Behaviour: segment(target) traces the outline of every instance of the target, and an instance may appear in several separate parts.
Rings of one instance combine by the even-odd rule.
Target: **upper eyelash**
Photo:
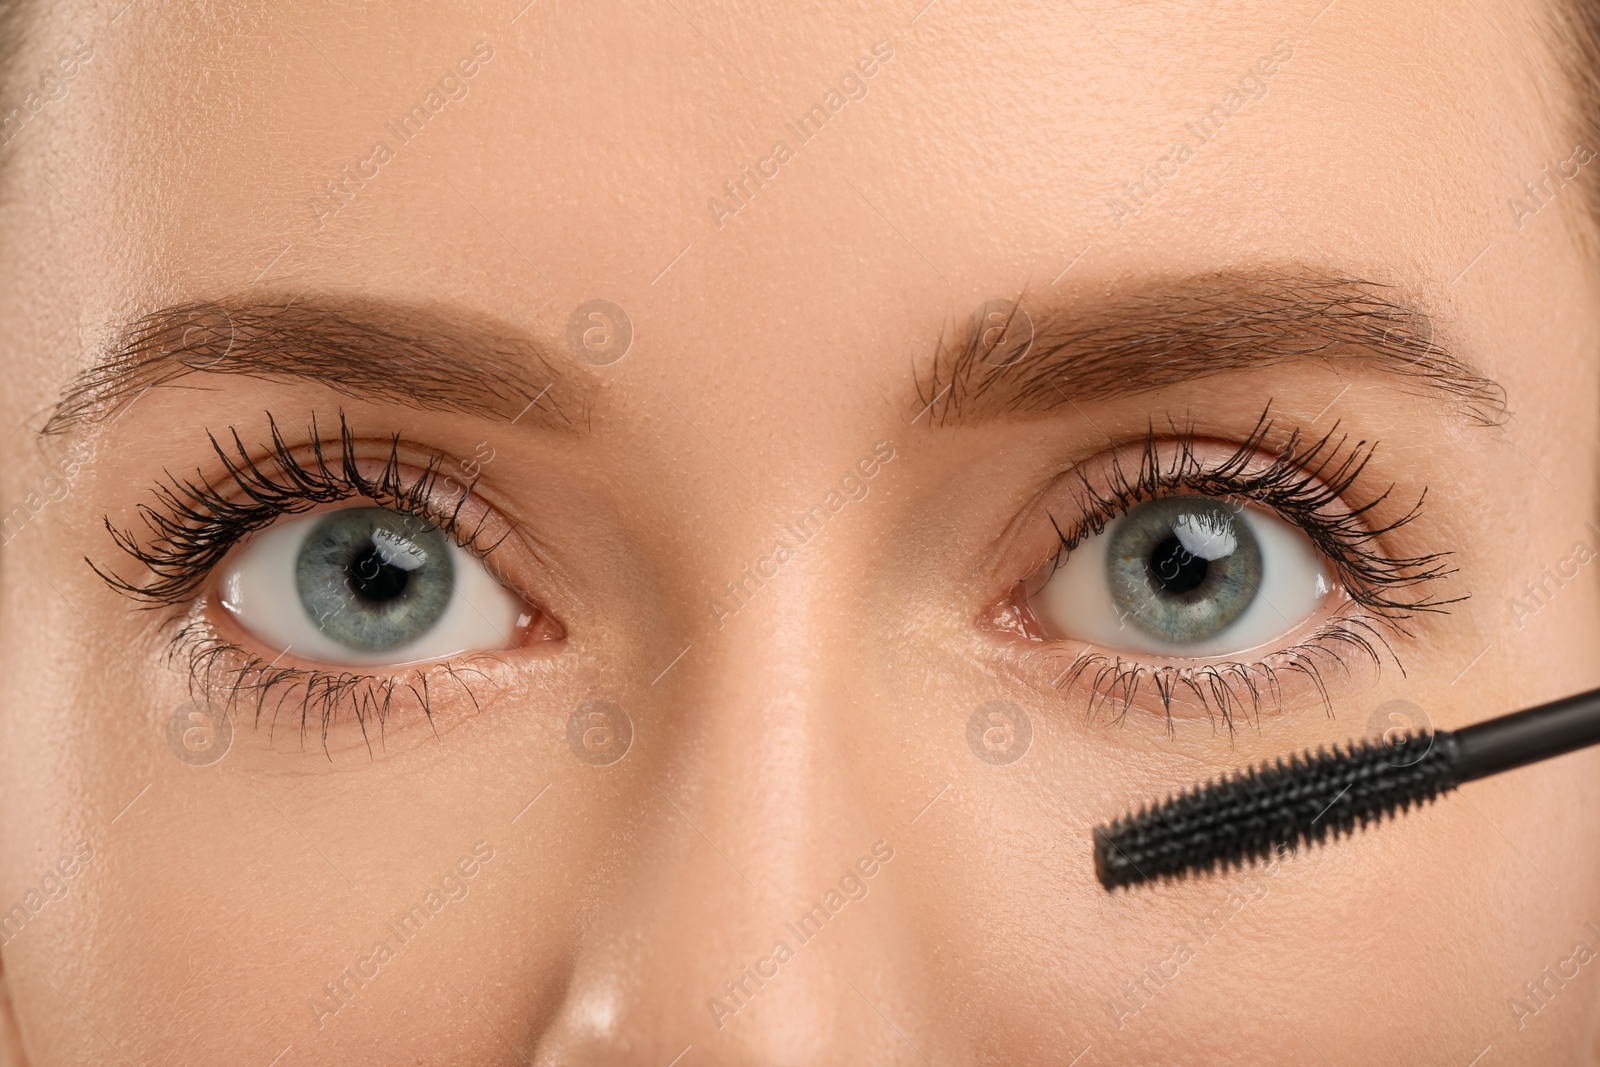
[[[1148,427],[1137,472],[1132,476],[1113,458],[1107,486],[1097,486],[1079,470],[1081,516],[1068,531],[1050,517],[1060,539],[1052,569],[1089,536],[1103,532],[1108,523],[1142,501],[1180,489],[1223,498],[1244,497],[1273,510],[1302,530],[1335,568],[1352,601],[1368,613],[1331,619],[1309,637],[1267,658],[1309,678],[1331,715],[1332,708],[1318,664],[1323,656],[1343,665],[1330,646],[1337,643],[1351,646],[1381,666],[1378,644],[1400,665],[1379,623],[1393,632],[1409,636],[1406,622],[1417,612],[1441,612],[1468,597],[1435,598],[1420,588],[1453,572],[1446,551],[1407,557],[1391,557],[1375,547],[1379,540],[1413,521],[1420,513],[1426,490],[1404,514],[1385,524],[1368,527],[1364,521],[1392,495],[1393,485],[1360,505],[1344,503],[1373,456],[1376,444],[1337,436],[1338,424],[1314,442],[1306,443],[1299,429],[1293,430],[1265,468],[1256,463],[1273,428],[1269,404],[1244,442],[1228,457],[1209,466],[1200,457],[1192,428],[1165,439]],[[1276,699],[1279,692],[1277,670],[1271,662],[1202,664],[1191,667],[1153,666],[1082,650],[1051,685],[1060,689],[1095,667],[1087,714],[1121,694],[1114,722],[1126,717],[1142,679],[1151,678],[1164,709],[1169,733],[1174,730],[1170,704],[1179,685],[1192,692],[1209,714],[1218,713],[1231,733],[1236,711],[1247,695],[1250,709],[1259,715],[1264,685]],[[1175,447],[1171,460],[1162,460],[1163,448]]]
[[[275,420],[268,414],[270,443],[266,461],[253,460],[236,429],[230,429],[231,449],[208,431],[207,437],[224,470],[224,489],[198,473],[193,480],[168,475],[155,489],[156,503],[137,505],[146,537],[104,522],[116,545],[155,576],[133,581],[86,561],[110,587],[149,606],[176,606],[190,599],[237,542],[286,515],[306,511],[318,505],[356,497],[367,497],[392,510],[427,520],[474,554],[485,556],[500,542],[479,546],[484,517],[470,530],[462,530],[461,510],[476,486],[475,480],[462,488],[451,509],[441,509],[433,499],[444,475],[441,454],[431,458],[418,477],[408,484],[401,475],[400,434],[392,435],[386,464],[374,479],[360,471],[355,439],[342,412],[339,416],[339,456],[330,463],[313,417],[309,442],[310,462],[303,462],[284,438]]]
[[[1412,522],[1420,513],[1427,491],[1399,518],[1369,528],[1364,520],[1389,499],[1393,485],[1360,505],[1341,503],[1360,479],[1376,449],[1376,444],[1360,439],[1348,448],[1349,435],[1338,436],[1338,423],[1317,441],[1304,444],[1300,429],[1294,429],[1266,466],[1251,470],[1273,428],[1269,407],[1261,413],[1253,430],[1230,456],[1209,466],[1199,457],[1195,432],[1188,430],[1167,439],[1176,449],[1170,460],[1162,460],[1163,441],[1151,426],[1144,441],[1138,471],[1131,477],[1115,459],[1105,487],[1098,487],[1080,470],[1082,515],[1069,531],[1055,524],[1062,544],[1053,562],[1057,565],[1087,537],[1103,532],[1108,523],[1142,501],[1180,489],[1220,498],[1243,497],[1272,510],[1301,529],[1335,568],[1352,599],[1406,635],[1405,622],[1418,612],[1440,612],[1467,597],[1433,598],[1425,590],[1418,596],[1405,595],[1455,571],[1447,563],[1448,551],[1392,558],[1374,547],[1377,542]]]

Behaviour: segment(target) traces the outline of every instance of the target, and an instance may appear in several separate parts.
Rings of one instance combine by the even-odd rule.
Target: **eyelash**
[[[1417,612],[1441,612],[1462,599],[1433,599],[1422,587],[1450,573],[1444,553],[1392,558],[1374,546],[1419,516],[1427,492],[1399,519],[1369,529],[1362,520],[1389,498],[1393,486],[1357,507],[1336,506],[1360,479],[1377,446],[1337,435],[1337,426],[1311,444],[1295,429],[1265,467],[1254,464],[1273,428],[1268,406],[1245,441],[1231,455],[1209,467],[1201,460],[1192,431],[1165,438],[1148,429],[1137,472],[1130,476],[1116,460],[1102,488],[1080,472],[1079,519],[1068,529],[1051,518],[1061,542],[1050,564],[1058,567],[1072,550],[1139,502],[1180,489],[1214,497],[1249,499],[1297,525],[1334,567],[1350,597],[1367,614],[1338,616],[1300,643],[1272,655],[1280,661],[1153,667],[1102,653],[1079,654],[1052,685],[1063,689],[1093,668],[1087,714],[1116,703],[1112,721],[1121,722],[1146,679],[1156,686],[1172,732],[1172,696],[1182,685],[1232,730],[1244,701],[1259,715],[1264,687],[1278,698],[1280,670],[1296,671],[1309,679],[1331,711],[1319,664],[1325,657],[1342,666],[1332,648],[1346,644],[1381,665],[1378,645],[1395,658],[1385,630],[1409,637],[1406,624]],[[237,431],[230,431],[232,450],[208,433],[229,487],[225,491],[202,477],[192,480],[171,477],[156,489],[156,504],[138,507],[149,538],[105,524],[117,546],[156,577],[140,585],[88,563],[110,587],[151,608],[186,604],[236,544],[282,517],[357,496],[426,520],[482,559],[502,542],[480,545],[483,523],[463,530],[460,511],[477,483],[466,484],[447,513],[433,502],[444,475],[437,455],[408,486],[401,477],[400,436],[394,434],[385,466],[374,479],[361,474],[353,436],[341,412],[338,459],[330,463],[313,420],[307,463],[297,456],[269,415],[268,461],[252,460]],[[192,689],[227,692],[230,711],[243,696],[256,695],[256,722],[275,691],[274,719],[291,692],[300,691],[302,739],[315,715],[326,751],[327,733],[340,708],[347,708],[364,730],[374,716],[382,731],[395,696],[404,688],[432,721],[428,670],[390,677],[278,666],[217,637],[207,622],[191,617],[173,639],[171,658],[187,657]],[[442,663],[434,667],[460,686],[476,706],[476,696],[460,675],[482,671]]]
[[[1259,662],[1154,667],[1103,653],[1080,653],[1051,685],[1061,690],[1092,669],[1087,716],[1110,706],[1112,723],[1123,721],[1142,682],[1154,683],[1165,713],[1168,731],[1173,733],[1172,700],[1180,686],[1190,691],[1210,716],[1219,716],[1230,731],[1247,700],[1252,715],[1260,715],[1263,688],[1280,699],[1279,672],[1294,671],[1311,681],[1329,714],[1332,710],[1319,665],[1325,660],[1345,666],[1333,650],[1342,643],[1381,666],[1380,646],[1399,667],[1387,634],[1411,636],[1406,624],[1418,613],[1440,613],[1467,597],[1435,598],[1423,587],[1454,572],[1444,552],[1407,557],[1388,556],[1377,543],[1412,522],[1421,512],[1427,491],[1399,519],[1369,528],[1364,520],[1389,499],[1393,486],[1356,507],[1340,503],[1361,479],[1377,444],[1338,435],[1338,425],[1308,444],[1295,428],[1264,467],[1257,461],[1273,431],[1269,404],[1244,442],[1229,456],[1208,466],[1201,458],[1192,429],[1164,438],[1148,428],[1137,472],[1130,476],[1115,459],[1103,488],[1079,471],[1079,519],[1066,529],[1051,516],[1060,544],[1050,562],[1052,573],[1076,547],[1140,502],[1181,490],[1222,499],[1246,499],[1271,511],[1302,530],[1333,567],[1359,613],[1339,614],[1302,641]]]
[[[191,691],[225,693],[230,712],[242,698],[254,694],[258,724],[271,694],[278,693],[272,720],[292,693],[300,692],[302,741],[314,716],[319,722],[325,753],[329,729],[341,709],[349,709],[366,735],[368,720],[375,718],[381,733],[397,695],[409,691],[431,723],[433,718],[429,676],[434,669],[461,686],[476,707],[476,696],[461,675],[484,673],[473,667],[444,663],[389,676],[279,666],[217,636],[211,624],[185,606],[237,543],[282,518],[345,499],[366,498],[397,512],[427,521],[478,558],[487,558],[509,533],[483,545],[485,515],[469,527],[462,522],[462,509],[477,484],[475,479],[461,488],[452,505],[441,508],[437,501],[444,483],[453,481],[443,470],[444,457],[436,454],[409,483],[402,475],[400,435],[390,437],[388,458],[375,478],[362,473],[355,438],[341,412],[337,458],[330,460],[313,419],[309,444],[297,455],[269,414],[269,443],[266,461],[253,460],[236,430],[230,430],[232,449],[208,432],[208,439],[223,469],[222,488],[205,478],[181,479],[171,475],[155,489],[156,503],[138,505],[146,538],[104,522],[117,547],[156,577],[138,584],[86,561],[111,588],[150,608],[177,608],[183,621],[172,641],[168,660],[187,659]]]

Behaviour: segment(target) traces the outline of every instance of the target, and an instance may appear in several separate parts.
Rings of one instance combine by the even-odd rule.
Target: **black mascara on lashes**
[[[192,479],[171,477],[155,489],[155,502],[138,506],[145,530],[121,529],[104,520],[117,547],[154,576],[147,580],[127,580],[89,560],[89,566],[113,589],[147,606],[173,606],[194,593],[238,541],[287,515],[299,513],[319,505],[361,496],[438,525],[467,549],[486,555],[498,544],[480,545],[481,523],[474,529],[461,529],[460,510],[477,485],[475,481],[454,494],[454,510],[439,514],[430,503],[441,483],[450,481],[442,468],[443,456],[432,457],[413,481],[403,476],[399,433],[389,437],[389,452],[379,473],[370,477],[361,472],[355,434],[340,411],[338,443],[326,452],[313,418],[306,457],[299,455],[268,412],[270,447],[265,459],[255,460],[236,430],[230,430],[231,446],[208,432],[207,437],[224,473],[217,484],[197,473]]]

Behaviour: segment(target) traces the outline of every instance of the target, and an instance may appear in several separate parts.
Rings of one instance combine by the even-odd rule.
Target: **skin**
[[[1094,879],[1089,831],[1143,801],[1256,759],[1358,736],[1382,702],[1409,699],[1445,729],[1599,685],[1600,598],[1591,566],[1520,619],[1511,600],[1595,533],[1596,259],[1575,185],[1519,226],[1506,201],[1574,143],[1550,102],[1561,75],[1511,3],[1148,6],[963,4],[766,7],[513,5],[414,10],[285,2],[266,7],[50,5],[15,64],[25,84],[73,43],[92,42],[94,57],[6,151],[2,498],[15,505],[77,440],[94,454],[1,554],[0,905],[19,901],[81,840],[94,855],[1,952],[11,1063],[1461,1063],[1591,1063],[1600,965],[1588,965],[1522,1018],[1507,1003],[1600,933],[1600,754],[1586,752],[1498,777],[1358,838],[1246,872],[1109,895]],[[522,533],[497,552],[505,580],[559,621],[562,633],[486,659],[472,693],[440,684],[429,722],[400,708],[371,752],[348,716],[303,744],[289,710],[271,732],[240,710],[231,751],[209,768],[173,758],[166,723],[190,695],[185,661],[167,662],[171,627],[102,583],[84,557],[133,575],[100,523],[129,526],[164,471],[216,470],[206,431],[264,441],[267,411],[300,442],[312,418],[457,463],[492,448],[479,489]],[[1175,419],[1226,445],[1244,439],[1269,400],[1280,425],[1380,441],[1359,495],[1426,504],[1385,550],[1452,553],[1440,595],[1471,597],[1391,638],[1396,663],[1326,674],[1330,712],[1302,680],[1233,732],[1181,696],[1171,732],[1148,692],[1115,725],[1087,715],[1088,677],[1057,690],[1045,646],[984,622],[1049,551],[1064,471]],[[959,430],[934,426],[915,390],[941,332],[996,296],[1069,315],[1164,278],[1276,268],[1384,281],[1429,311],[1450,351],[1505,387],[1509,418],[1481,427],[1389,376],[1311,359]],[[548,348],[579,434],[233,375],[196,375],[64,437],[35,434],[60,394],[130,320],[166,305],[244,295],[246,299],[395,302],[525,335]],[[306,201],[478,40],[495,53],[444,111],[320,228]],[[1105,203],[1280,40],[1294,49],[1268,87],[1150,203],[1116,225]],[[894,56],[747,206],[717,223],[705,202],[881,39]],[[708,602],[884,440],[895,455],[744,608],[719,620]],[[321,1024],[309,1004],[481,841],[493,850],[452,901]],[[619,363],[591,368],[564,347],[568,313],[594,297],[626,308],[637,338]],[[568,716],[596,697],[626,708],[635,736],[625,758],[603,767],[574,758]],[[1034,740],[1012,765],[975,759],[967,719],[996,698],[1026,710]],[[881,840],[893,858],[803,947],[784,930]],[[798,950],[735,1015],[706,1005],[781,938]],[[1134,1012],[1124,989],[1150,965],[1169,975]],[[1209,940],[1191,929],[1220,905],[1229,917]]]

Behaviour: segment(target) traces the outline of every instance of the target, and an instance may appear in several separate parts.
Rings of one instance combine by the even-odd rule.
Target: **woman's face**
[[[1375,830],[1265,866],[1112,894],[1095,881],[1090,830],[1147,800],[1265,757],[1413,725],[1451,728],[1600,684],[1595,507],[1600,304],[1585,215],[1595,155],[1569,131],[1565,74],[1514,4],[1067,5],[488,5],[135,4],[41,13],[12,62],[5,172],[3,706],[0,751],[0,960],[27,1063],[1387,1063],[1569,1063],[1591,1050],[1600,966],[1600,764],[1591,752],[1493,778]]]

